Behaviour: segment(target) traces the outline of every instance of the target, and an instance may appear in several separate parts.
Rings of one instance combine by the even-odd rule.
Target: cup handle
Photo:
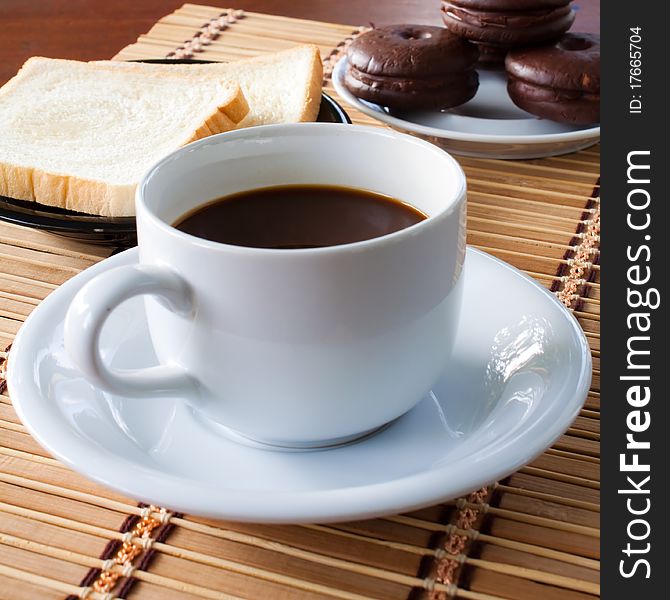
[[[124,301],[138,295],[151,294],[163,299],[170,310],[186,317],[194,315],[193,295],[188,284],[168,266],[139,265],[121,266],[102,273],[87,282],[75,296],[66,314],[64,325],[64,341],[66,350],[76,365],[91,383],[102,389],[122,395],[147,397],[163,395],[167,393],[193,391],[197,385],[195,380],[182,368],[176,365],[163,365],[134,370],[112,370],[103,362],[99,348],[99,337],[106,319],[115,308]]]

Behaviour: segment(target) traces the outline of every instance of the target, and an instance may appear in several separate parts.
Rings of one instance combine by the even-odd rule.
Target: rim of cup
[[[136,192],[136,212],[164,233],[177,239],[186,240],[194,244],[214,250],[234,251],[245,254],[300,255],[312,255],[364,250],[383,244],[399,241],[408,236],[416,235],[433,224],[437,217],[450,214],[466,194],[466,179],[462,167],[451,154],[429,142],[404,133],[370,126],[314,122],[264,125],[215,134],[193,142],[174,151],[157,162],[143,175]],[[264,248],[241,246],[208,240],[182,231],[158,216],[146,205],[145,196],[147,188],[154,176],[169,163],[178,159],[183,154],[206,146],[232,142],[236,140],[262,137],[266,134],[276,136],[282,132],[307,134],[311,131],[319,131],[326,128],[339,132],[345,135],[369,135],[397,141],[414,146],[435,155],[449,163],[451,172],[456,178],[456,186],[453,194],[441,209],[432,214],[420,211],[427,216],[424,220],[400,230],[374,238],[343,244],[313,248],[286,249]],[[204,206],[211,202],[216,202],[216,197],[201,203],[198,207]],[[286,184],[287,185],[311,185],[308,183]],[[401,198],[396,199],[400,201],[417,207]],[[218,198],[225,198],[225,193]],[[366,189],[344,185],[358,189]],[[256,189],[250,186],[248,190]]]

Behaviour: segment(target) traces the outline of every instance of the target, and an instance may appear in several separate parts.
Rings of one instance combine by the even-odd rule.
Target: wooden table
[[[121,48],[131,43],[162,16],[171,12],[183,4],[183,0],[0,0],[0,22],[4,28],[0,40],[0,85],[10,78],[27,58],[36,55],[84,60],[103,59],[111,57]],[[229,6],[252,11],[333,22],[359,24],[388,24],[396,22],[413,22],[440,25],[439,0],[290,0],[240,0],[232,3],[209,2],[214,5]],[[577,0],[578,10],[574,31],[599,32],[599,0]]]
[[[446,600],[448,594],[467,600],[597,600],[599,596],[599,347],[599,149],[594,147],[572,155],[523,162],[458,157],[468,179],[468,243],[518,267],[554,293],[570,308],[585,332],[593,357],[593,384],[580,416],[549,450],[507,478],[458,499],[408,513],[355,523],[305,526],[274,526],[217,521],[169,512],[170,507],[144,507],[131,499],[86,480],[50,457],[24,429],[0,380],[0,600],[61,600],[65,597],[105,600],[109,597],[136,600],[270,599],[303,600]],[[1,47],[0,84],[13,75],[29,55],[42,55],[86,60],[112,57],[186,0],[0,0]],[[207,50],[212,58],[239,58],[241,37],[256,53],[266,52],[265,39],[292,45],[294,32],[307,30],[326,58],[360,25],[399,22],[440,23],[437,0],[388,0],[339,2],[335,0],[241,0],[231,5],[251,12]],[[78,243],[26,228],[0,222],[0,378],[7,348],[27,315],[57,286],[115,249]],[[575,30],[599,31],[598,0],[576,0],[581,5]],[[349,24],[345,27],[321,23],[286,23],[258,12]],[[202,15],[218,19],[222,11],[199,6],[196,24]],[[155,56],[165,56],[164,38],[156,34]],[[363,123],[362,114],[350,110],[354,122]],[[221,0],[199,0],[201,4],[222,5]],[[151,44],[142,44],[137,52],[150,52]],[[181,31],[173,41],[181,45]]]

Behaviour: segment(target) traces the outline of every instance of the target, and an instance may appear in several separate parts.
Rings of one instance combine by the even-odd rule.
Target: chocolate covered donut
[[[574,124],[587,124],[599,122],[600,110],[600,45],[599,36],[590,34],[568,33],[560,41],[553,45],[512,51],[507,55],[505,64],[508,75],[508,91],[511,98],[516,105],[530,113],[551,120]]]
[[[482,62],[501,62],[508,49],[545,43],[556,40],[568,30],[574,21],[575,14],[570,5],[570,0],[443,0],[441,10],[445,26],[454,33],[482,46]]]
[[[348,66],[344,78],[344,84],[355,96],[381,105],[397,109],[444,109],[462,104],[474,96],[478,87],[478,76],[474,68],[478,55],[477,47],[441,27],[414,25],[395,25],[374,29],[363,34],[353,41],[347,51]]]

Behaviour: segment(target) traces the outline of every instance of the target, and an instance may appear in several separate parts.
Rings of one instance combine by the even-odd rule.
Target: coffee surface
[[[309,185],[288,185],[251,190],[223,197],[197,208],[180,218],[174,225],[177,229],[198,237],[217,242],[248,247],[282,249],[317,248],[351,243],[379,237],[406,228],[425,219],[426,215],[411,205],[387,196],[364,190],[335,186]]]

